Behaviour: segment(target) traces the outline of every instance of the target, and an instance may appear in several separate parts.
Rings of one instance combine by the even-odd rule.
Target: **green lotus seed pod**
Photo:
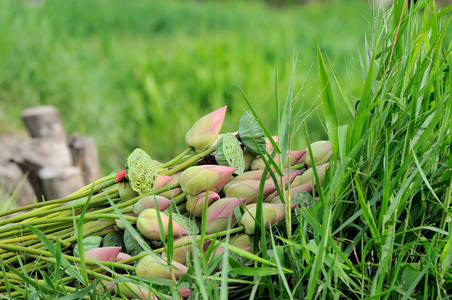
[[[146,152],[139,148],[137,148],[130,154],[126,161],[126,177],[130,183],[130,187],[140,195],[146,194],[150,192],[154,189],[157,178],[157,173],[156,168],[150,156]]]
[[[265,135],[262,129],[257,122],[250,111],[246,111],[242,116],[239,123],[238,133],[242,143],[246,146],[251,153],[255,155],[260,155],[259,150],[264,153],[266,150],[266,146]]]
[[[244,172],[245,162],[244,158],[243,151],[238,140],[234,135],[230,133],[226,133],[216,144],[216,150],[215,159],[219,165],[233,167],[238,168],[233,174],[240,174]]]

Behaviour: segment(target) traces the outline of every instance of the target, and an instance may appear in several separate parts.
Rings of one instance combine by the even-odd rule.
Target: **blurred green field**
[[[299,57],[297,84],[300,112],[317,110],[308,122],[311,140],[327,139],[322,122],[316,56],[317,43],[331,61],[347,93],[358,96],[364,83],[360,64],[365,36],[372,31],[369,21],[372,17],[370,4],[363,0],[313,2],[302,6],[271,7],[259,1],[127,1],[51,1],[33,5],[17,1],[0,1],[0,132],[9,132],[22,127],[20,114],[23,109],[38,105],[54,105],[60,110],[67,131],[93,136],[97,140],[104,172],[121,169],[126,156],[136,147],[144,148],[154,159],[165,160],[185,149],[184,137],[186,132],[197,119],[208,112],[225,105],[229,106],[222,132],[237,130],[239,118],[247,108],[240,89],[245,93],[272,134],[276,134],[277,120],[275,113],[275,74],[277,69],[279,98],[284,99],[291,72],[294,53]],[[294,149],[305,147],[304,135],[300,133],[294,140]],[[340,113],[341,123],[348,123],[345,107]]]

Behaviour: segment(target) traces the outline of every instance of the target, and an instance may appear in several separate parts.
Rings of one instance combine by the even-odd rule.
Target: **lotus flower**
[[[206,149],[213,145],[217,139],[219,133],[222,127],[227,107],[228,106],[224,106],[204,116],[198,120],[186,134],[185,140],[187,145],[194,148],[196,150],[201,150]]]
[[[133,205],[133,211],[136,216],[138,216],[144,209],[151,208],[155,208],[155,204],[157,201],[158,209],[161,211],[167,209],[170,205],[172,201],[166,198],[159,195],[153,196],[146,196],[142,198]]]
[[[183,191],[188,195],[195,195],[208,190],[210,191],[217,192],[221,191],[223,187],[230,178],[233,173],[238,169],[236,168],[223,166],[213,165],[203,165],[199,166],[195,166],[188,168],[182,172],[179,178],[179,182]]]
[[[259,188],[260,182],[256,180],[246,180],[238,182],[228,185],[224,190],[225,197],[231,197],[246,198],[246,204],[255,203],[259,194]],[[269,182],[264,185],[263,194],[264,199],[276,190],[275,184]]]
[[[94,248],[89,250],[84,253],[85,257],[85,259],[89,260],[104,261],[109,261],[113,262],[117,260],[116,259],[122,248],[123,247],[117,247],[114,246],[110,247],[104,247]]]
[[[325,163],[329,160],[332,155],[332,147],[330,142],[328,141],[318,141],[316,142],[315,142],[310,145],[313,155],[314,161],[316,165],[320,165]],[[309,153],[307,153],[305,157],[304,162],[308,168],[312,168],[312,162]]]
[[[265,228],[275,225],[279,223],[284,220],[285,214],[285,208],[283,204],[264,203],[262,204],[264,224]],[[245,233],[249,235],[253,235],[255,231],[255,221],[257,208],[256,204],[252,204],[246,205],[246,210],[241,219],[241,223],[245,228]],[[293,203],[292,208],[293,208],[297,205]]]
[[[137,222],[137,227],[140,232],[145,236],[152,240],[161,240],[161,236],[160,236],[158,219],[157,214],[157,210],[153,208],[149,208],[142,211],[139,216]],[[175,221],[173,219],[172,224],[173,236],[178,237],[187,234],[186,230],[180,225]],[[163,213],[160,213],[160,217],[162,224],[164,232],[164,236],[167,237],[168,233],[169,217]]]
[[[155,259],[154,256],[149,255],[142,258],[138,263],[136,267],[136,275],[139,276],[155,278],[171,279],[172,277],[171,273],[173,272],[174,276],[179,279],[187,273],[188,269],[187,267],[175,261],[172,261],[171,266],[171,271],[165,258],[161,258]]]
[[[115,291],[116,289],[116,293],[120,294],[120,293],[129,299],[154,300],[158,300],[157,296],[153,295],[155,294],[150,293],[148,287],[147,287],[130,282],[119,282],[116,286]]]
[[[231,229],[236,223],[236,219],[234,213],[234,209],[239,206],[245,204],[247,198],[224,198],[220,199],[215,202],[208,208],[207,213],[207,222],[206,233],[209,234],[221,231],[228,229],[228,223],[230,222]],[[231,221],[228,220],[231,219]]]
[[[201,193],[194,196],[187,196],[186,205],[186,210],[196,217],[202,217],[204,206],[206,202],[206,196],[207,198],[207,204],[209,205],[221,198],[218,194],[212,191],[207,192],[207,191]]]

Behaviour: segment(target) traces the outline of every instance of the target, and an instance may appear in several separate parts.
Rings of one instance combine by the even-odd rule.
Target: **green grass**
[[[215,250],[214,242],[204,254],[199,248],[194,254],[187,275],[178,284],[192,288],[192,299],[449,299],[452,288],[452,265],[451,194],[452,190],[451,117],[451,43],[447,33],[452,6],[439,10],[431,0],[424,0],[408,11],[401,0],[388,12],[374,11],[372,19],[373,31],[364,47],[364,54],[356,59],[362,62],[362,79],[359,90],[351,93],[341,83],[340,71],[321,45],[314,52],[318,64],[312,73],[317,75],[325,127],[334,150],[332,167],[327,171],[323,187],[317,191],[318,201],[288,217],[286,222],[267,230],[260,226],[253,242],[254,253],[246,253],[238,247],[229,247],[224,256],[212,261],[207,260]],[[73,282],[78,272],[69,281],[67,275],[59,273],[60,278],[28,277],[19,274],[32,274],[33,266],[18,263],[20,271],[0,265],[3,277],[8,279],[1,288],[5,294],[15,292],[26,298],[33,292],[37,295],[63,295],[64,286],[70,292],[89,293],[96,299],[113,298],[104,294],[94,293],[94,284],[75,286]],[[292,123],[303,111],[292,105],[296,101],[298,77],[289,73],[284,88],[278,84],[278,94],[287,92],[287,97],[274,97],[271,105],[282,109],[269,112],[279,122],[279,150],[290,149],[299,134],[306,137],[306,144],[316,140],[308,123]],[[131,280],[151,286],[178,298],[171,282],[146,279],[112,273],[118,281]],[[59,243],[52,244],[37,232],[49,249],[43,256],[58,249]],[[349,122],[344,122],[340,116],[340,107],[351,114]],[[228,269],[216,272],[215,268],[220,261],[229,262]],[[242,256],[250,266],[243,268],[236,255]],[[261,111],[251,98],[251,106],[260,117]],[[110,198],[111,211],[120,212]],[[261,223],[262,217],[258,210],[256,220]],[[201,239],[213,238],[202,233]],[[169,238],[169,249],[174,246]],[[298,64],[296,70],[302,69],[302,64]]]
[[[226,126],[237,123],[245,107],[240,88],[250,98],[271,132],[276,135],[277,121],[273,113],[275,88],[274,78],[276,69],[282,98],[291,72],[291,61],[294,53],[298,53],[299,67],[296,90],[303,86],[303,111],[311,111],[320,104],[315,50],[319,42],[322,49],[337,66],[338,75],[345,88],[350,84],[352,93],[359,92],[362,79],[358,52],[363,51],[364,33],[370,34],[371,8],[365,1],[315,2],[305,6],[291,6],[275,9],[257,1],[129,1],[127,5],[120,1],[55,1],[49,0],[40,5],[28,5],[23,2],[2,1],[0,13],[0,128],[8,129],[10,125],[21,128],[20,112],[27,107],[48,104],[55,105],[61,112],[66,130],[92,136],[98,143],[105,173],[119,170],[128,154],[138,145],[160,160],[166,160],[175,155],[184,144],[184,134],[199,116],[225,105],[229,105]],[[321,123],[322,114],[315,114],[310,123],[310,133],[314,139],[326,139],[326,133]],[[339,118],[347,123],[351,120],[343,109],[339,109]],[[303,136],[294,140],[294,147],[305,148]]]

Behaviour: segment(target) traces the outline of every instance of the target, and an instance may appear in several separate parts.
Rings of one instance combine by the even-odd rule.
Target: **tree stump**
[[[47,167],[40,168],[39,177],[41,180],[44,191],[44,195],[47,200],[64,198],[75,191],[84,186],[83,181],[82,173],[80,169],[72,166],[63,168],[53,167]]]
[[[49,139],[62,142],[66,142],[66,136],[59,112],[55,107],[51,106],[40,106],[38,107],[34,107],[27,109],[22,112],[22,119],[29,132],[32,138],[36,138]]]
[[[71,153],[72,153],[73,165],[81,169],[85,185],[90,183],[102,177],[100,168],[99,159],[96,142],[92,137],[81,136],[77,134],[73,134],[70,138],[68,143]]]

